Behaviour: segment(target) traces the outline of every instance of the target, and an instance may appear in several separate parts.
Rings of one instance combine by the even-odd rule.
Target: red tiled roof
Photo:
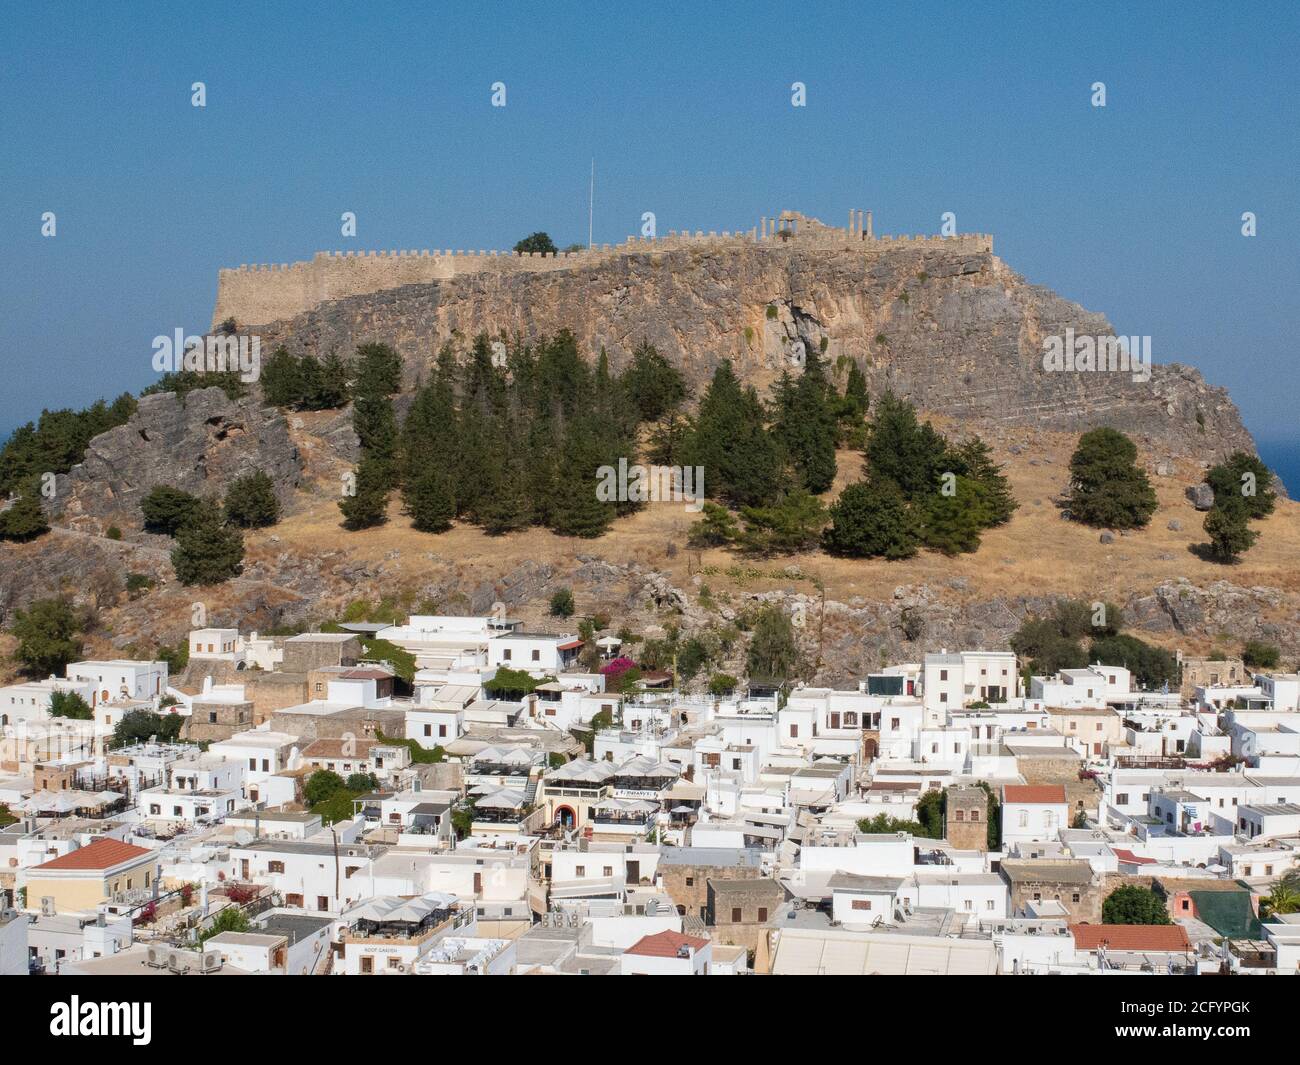
[[[1182,925],[1103,925],[1081,924],[1069,926],[1077,948],[1084,950],[1095,950],[1100,944],[1112,951],[1170,952],[1185,952],[1191,949],[1186,931]]]
[[[645,936],[624,952],[628,954],[643,956],[675,958],[680,947],[687,946],[696,952],[708,945],[709,940],[684,935],[668,930],[659,933]]]
[[[1116,857],[1122,862],[1133,864],[1151,864],[1156,862],[1156,859],[1137,855],[1130,850],[1124,849],[1115,849]]]
[[[1004,785],[1004,802],[1027,804],[1063,804],[1067,802],[1065,789],[1063,785]]]
[[[584,641],[580,639],[577,639],[558,645],[558,650],[562,651],[575,649],[584,645]]]
[[[101,839],[35,867],[38,870],[106,870],[128,861],[151,855],[150,850],[113,839]]]

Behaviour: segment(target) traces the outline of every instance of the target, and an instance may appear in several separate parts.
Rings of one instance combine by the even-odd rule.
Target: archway
[[[576,822],[576,815],[573,809],[566,805],[560,805],[555,810],[555,824],[565,829],[572,829]]]

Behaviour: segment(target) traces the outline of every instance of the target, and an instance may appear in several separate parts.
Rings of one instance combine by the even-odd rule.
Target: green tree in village
[[[1123,885],[1111,892],[1103,902],[1102,917],[1103,924],[1167,925],[1172,923],[1164,901],[1150,889],[1136,885]]]
[[[551,616],[567,618],[573,616],[576,608],[572,591],[568,587],[558,589],[551,595],[549,603],[549,612]]]
[[[778,605],[770,604],[760,610],[755,619],[750,643],[747,653],[746,671],[751,683],[783,685],[797,677],[801,667],[801,660],[795,638],[794,625]]]
[[[61,718],[81,720],[92,720],[94,716],[93,709],[79,693],[68,691],[56,691],[51,694],[50,711],[51,716]]]
[[[29,673],[43,677],[62,672],[67,665],[82,653],[82,644],[78,636],[85,628],[86,618],[76,610],[68,600],[61,598],[35,600],[26,607],[15,611],[10,631],[18,642],[15,657]]]

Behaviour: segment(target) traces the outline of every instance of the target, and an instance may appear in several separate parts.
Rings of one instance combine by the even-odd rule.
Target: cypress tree
[[[353,531],[385,524],[387,520],[387,505],[391,472],[389,465],[364,452],[355,472],[355,493],[344,497],[338,502],[344,518],[344,527]]]
[[[455,514],[455,504],[449,489],[448,477],[442,469],[431,467],[417,475],[406,494],[406,503],[412,518],[412,527],[418,530],[433,533],[445,532],[450,528]]]

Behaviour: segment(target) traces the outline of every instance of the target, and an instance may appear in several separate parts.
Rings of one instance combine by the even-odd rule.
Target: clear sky
[[[7,6],[0,44],[0,371],[0,434],[51,406],[79,405],[150,383],[153,336],[207,328],[220,266],[302,259],[321,249],[502,248],[541,228],[562,244],[586,240],[589,160],[597,158],[595,241],[613,243],[638,230],[643,211],[655,211],[660,229],[742,229],[785,207],[843,226],[849,206],[873,210],[877,232],[937,232],[943,211],[955,212],[959,230],[994,233],[996,252],[1025,276],[1109,316],[1120,334],[1151,335],[1155,361],[1187,361],[1230,390],[1259,441],[1295,441],[1300,173],[1300,5],[970,4],[515,4],[170,4]],[[343,211],[358,214],[356,239],[339,236]],[[1258,236],[1241,236],[1242,212],[1257,214]],[[792,82],[807,85],[807,107],[791,107]],[[57,237],[41,237],[41,214],[56,213]],[[207,107],[190,106],[194,81],[206,82]],[[491,107],[491,85],[505,82],[507,107]],[[1091,85],[1105,82],[1107,107],[1091,106]]]

